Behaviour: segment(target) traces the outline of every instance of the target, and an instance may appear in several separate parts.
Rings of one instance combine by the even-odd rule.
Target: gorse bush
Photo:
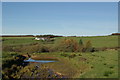
[[[21,55],[18,55],[10,59],[5,60],[3,64],[2,65],[2,76],[3,80],[14,80],[15,78],[15,80],[19,78],[17,77],[14,76],[18,74],[15,74],[21,70],[21,68],[22,68],[28,64],[23,64],[23,60],[24,61],[26,57],[25,57]]]
[[[92,44],[90,40],[86,42],[83,52],[94,52],[94,47],[93,49]]]
[[[68,52],[75,52],[79,50],[79,46],[77,41],[73,39],[65,39],[61,40],[61,41],[58,45],[58,49],[59,51]]]
[[[81,38],[78,43],[76,40],[72,39],[63,39],[63,40],[59,42],[58,47],[58,51],[69,52],[94,52],[95,50],[96,49],[92,47],[92,45],[91,41],[88,41],[84,44]]]

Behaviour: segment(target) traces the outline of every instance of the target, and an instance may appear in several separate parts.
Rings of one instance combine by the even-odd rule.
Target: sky
[[[12,34],[30,34],[35,35],[52,34],[56,35],[73,36],[93,36],[104,35],[108,35],[114,32],[118,32],[118,3],[116,2],[3,2],[2,5],[2,34],[7,34],[5,35]]]

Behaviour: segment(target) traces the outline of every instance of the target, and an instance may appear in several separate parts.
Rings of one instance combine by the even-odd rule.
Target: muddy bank
[[[54,60],[58,61],[58,58],[56,57],[51,56],[39,55],[31,55],[31,58],[35,60]],[[22,55],[24,56],[28,59],[29,58],[28,55]]]

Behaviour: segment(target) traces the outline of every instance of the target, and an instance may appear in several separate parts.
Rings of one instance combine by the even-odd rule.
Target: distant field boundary
[[[12,35],[14,36],[8,35],[4,35],[6,36],[0,36],[1,37],[36,37],[32,35]]]

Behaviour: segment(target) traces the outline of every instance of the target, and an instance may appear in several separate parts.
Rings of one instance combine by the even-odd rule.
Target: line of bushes
[[[79,42],[73,39],[68,39],[66,38],[61,40],[57,43],[49,45],[37,43],[37,44],[24,45],[16,46],[4,46],[3,44],[3,51],[18,52],[29,53],[33,53],[48,52],[94,52],[95,50],[94,46],[93,48],[92,45],[91,41],[86,41],[88,42],[84,43],[83,42],[80,38]]]
[[[91,41],[88,41],[84,44],[81,38],[78,43],[76,40],[72,39],[64,39],[57,45],[60,46],[56,48],[58,48],[58,51],[69,52],[94,52],[95,50],[96,49],[92,47],[92,45]]]

